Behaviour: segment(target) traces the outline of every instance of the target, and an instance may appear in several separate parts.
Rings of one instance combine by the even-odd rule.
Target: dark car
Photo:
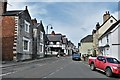
[[[72,60],[81,60],[81,54],[79,53],[73,53],[72,56]]]

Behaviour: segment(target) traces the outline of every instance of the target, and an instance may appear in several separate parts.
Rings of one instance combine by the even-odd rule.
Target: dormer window
[[[25,20],[24,22],[25,30],[25,31],[29,33],[29,29],[30,23]]]

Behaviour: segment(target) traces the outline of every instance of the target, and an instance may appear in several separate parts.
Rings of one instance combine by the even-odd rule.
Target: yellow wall
[[[93,43],[89,43],[91,42],[87,43],[81,43],[80,52],[82,54],[88,54],[88,49],[93,49]]]

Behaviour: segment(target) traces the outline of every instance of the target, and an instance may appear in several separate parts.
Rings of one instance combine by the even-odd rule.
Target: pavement
[[[4,61],[0,62],[1,64],[0,63],[0,68],[4,68],[7,67],[20,65],[30,63],[34,62],[45,59],[50,58],[53,56],[49,56],[51,57],[46,57],[38,59],[30,60],[22,61],[16,62],[18,61]]]

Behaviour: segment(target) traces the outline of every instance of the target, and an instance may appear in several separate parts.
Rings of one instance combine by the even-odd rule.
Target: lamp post
[[[48,30],[49,26],[51,26],[50,29],[54,29],[53,28],[51,24],[48,24],[46,28],[46,34],[48,34]]]
[[[46,27],[46,37],[48,34],[48,29],[50,25],[50,29],[54,29],[53,28],[51,24],[48,24]],[[49,50],[48,45],[48,41],[47,39],[46,48],[46,56],[47,58],[47,54]]]

